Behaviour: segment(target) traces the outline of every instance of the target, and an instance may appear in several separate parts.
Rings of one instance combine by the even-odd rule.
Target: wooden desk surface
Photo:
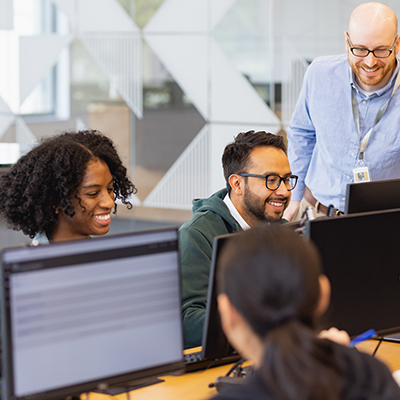
[[[220,376],[224,376],[229,370],[232,365],[226,365],[218,367],[212,368],[206,370],[193,372],[177,376],[170,375],[161,377],[165,382],[159,383],[129,392],[129,399],[134,400],[190,400],[209,399],[217,394],[216,388],[208,388],[209,383],[215,382],[216,378]],[[120,394],[112,397],[96,393],[90,393],[89,399],[84,395],[80,396],[82,400],[128,400],[127,393]]]
[[[392,372],[400,369],[400,343],[388,342],[382,342],[376,353],[375,357],[385,363],[389,368]],[[368,354],[372,354],[379,342],[374,340],[368,340],[370,341],[361,342],[356,346],[358,350],[366,352]]]
[[[129,392],[129,399],[126,393],[114,396],[113,399],[118,400],[159,400],[193,400],[208,399],[217,393],[215,388],[209,388],[208,384],[214,382],[217,377],[226,375],[232,365],[227,365],[219,367],[213,368],[203,371],[199,371],[177,376],[166,376],[160,377],[166,381],[150,386]],[[386,363],[392,372],[396,370],[400,369],[400,343],[382,342],[376,354],[377,358]],[[371,355],[379,342],[372,340],[358,344],[357,349]],[[110,396],[90,392],[89,399],[82,395],[82,400],[112,400]]]

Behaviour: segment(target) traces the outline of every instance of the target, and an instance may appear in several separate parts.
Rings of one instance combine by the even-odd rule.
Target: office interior
[[[89,0],[1,0],[0,49],[3,61],[0,67],[0,164],[11,163],[30,148],[36,140],[65,130],[96,129],[111,137],[115,142],[138,190],[132,211],[119,205],[110,233],[123,232],[170,225],[178,226],[191,217],[191,200],[209,195],[224,186],[220,159],[224,146],[240,131],[253,129],[269,131],[284,136],[300,89],[303,75],[310,62],[317,56],[344,53],[344,33],[350,11],[363,1],[271,0],[180,1],[162,0],[104,0],[100,3]],[[0,248],[29,243],[29,239],[19,232],[10,231],[0,220]],[[400,6],[396,0],[384,2],[399,14]]]
[[[239,132],[252,129],[263,130],[285,136],[306,69],[316,56],[344,53],[345,49],[344,33],[351,10],[365,1],[352,0],[140,0],[0,0],[0,50],[3,60],[0,65],[0,174],[39,139],[64,131],[95,129],[113,138],[139,192],[132,199],[132,211],[120,204],[107,235],[180,225],[191,217],[191,202],[193,198],[207,197],[224,186],[220,160],[224,146]],[[173,376],[166,378],[166,383],[176,389],[171,395],[175,398],[202,398],[214,393],[206,385],[230,368],[220,367],[218,371],[209,370],[185,380]],[[27,244],[32,240],[20,232],[9,229],[0,217],[0,249]],[[390,354],[392,370],[400,369],[400,347],[388,344],[380,350],[384,358]],[[144,392],[137,392],[132,398],[167,398],[163,386],[155,385]],[[396,0],[381,1],[400,15],[400,2]],[[373,351],[367,342],[360,347]]]

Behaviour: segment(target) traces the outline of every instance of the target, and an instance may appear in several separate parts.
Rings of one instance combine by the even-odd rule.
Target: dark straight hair
[[[229,177],[233,174],[244,172],[247,165],[248,164],[251,151],[256,147],[263,146],[270,146],[281,150],[286,154],[287,150],[284,137],[262,131],[257,131],[251,130],[249,131],[240,133],[235,137],[234,141],[226,146],[222,158],[222,164],[228,193],[230,193],[231,189],[229,182]]]
[[[318,339],[315,332],[315,312],[319,299],[319,276],[322,270],[319,253],[311,243],[306,242],[297,234],[287,229],[274,225],[263,224],[229,238],[223,249],[220,260],[218,280],[219,290],[227,295],[231,302],[248,323],[252,329],[264,341],[265,351],[261,372],[262,378],[267,388],[280,399],[337,399],[344,385],[339,368],[332,354],[332,344],[329,340]]]

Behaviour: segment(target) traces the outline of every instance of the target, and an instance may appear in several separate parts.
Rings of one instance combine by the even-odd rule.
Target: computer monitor
[[[228,234],[215,237],[213,241],[213,248],[210,272],[208,292],[206,313],[203,332],[202,347],[202,357],[205,359],[214,360],[218,360],[233,356],[234,359],[240,359],[240,357],[228,342],[222,328],[220,316],[218,309],[217,300],[218,291],[217,290],[217,281],[218,261],[222,249],[226,243],[233,234]]]
[[[3,174],[4,175],[10,172],[11,168],[11,165],[9,164],[0,164],[0,178]]]
[[[129,384],[146,377],[155,376],[183,368],[183,347],[178,236],[176,227],[157,230],[33,247],[6,249],[1,252],[1,309],[3,361],[3,399],[41,399],[58,398],[98,389],[103,390],[114,385]]]
[[[363,182],[348,184],[346,190],[346,197],[344,214],[348,214],[400,208],[400,179],[390,179],[386,180]]]
[[[395,332],[400,332],[400,284],[399,280],[400,272],[400,209],[387,211],[381,211],[374,213],[365,213],[329,218],[325,217],[305,222],[306,226],[303,232],[303,237],[314,242],[321,254],[325,273],[330,280],[332,289],[330,306],[326,315],[328,326],[334,326],[347,331],[352,337],[372,328],[380,334]]]

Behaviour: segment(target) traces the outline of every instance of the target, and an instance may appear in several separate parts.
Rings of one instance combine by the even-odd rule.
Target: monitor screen
[[[400,209],[373,213],[355,214],[332,218],[320,218],[306,222],[306,227],[303,233],[303,237],[313,241],[321,253],[324,270],[330,281],[332,289],[330,306],[326,315],[328,326],[334,326],[347,331],[352,337],[372,328],[379,333],[387,333],[400,331],[400,264]]]
[[[364,182],[348,184],[346,189],[345,214],[394,209],[400,208],[400,179],[392,179],[388,180]]]
[[[53,398],[98,389],[104,389],[112,385],[131,382],[137,379],[179,369],[183,366],[183,343],[181,311],[180,277],[177,228],[165,229],[33,247],[28,247],[3,250],[1,254],[1,271],[2,277],[1,292],[2,314],[3,373],[5,380],[3,395],[6,399]]]

